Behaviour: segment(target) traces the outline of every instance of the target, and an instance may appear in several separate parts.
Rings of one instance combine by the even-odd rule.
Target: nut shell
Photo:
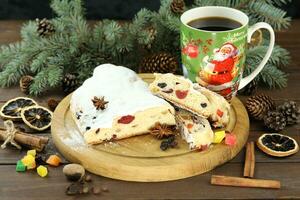
[[[64,166],[63,171],[64,174],[68,180],[73,181],[78,181],[82,179],[85,174],[85,170],[82,165],[78,164],[68,164]]]

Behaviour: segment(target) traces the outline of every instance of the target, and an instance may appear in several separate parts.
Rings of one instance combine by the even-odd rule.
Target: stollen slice
[[[212,112],[210,116],[209,115],[209,120],[212,122],[212,126],[215,127],[225,127],[228,125],[229,121],[229,117],[230,105],[226,99],[222,96],[206,88],[199,85],[200,84],[195,83],[194,85],[194,89],[202,93],[202,94],[206,96],[210,103]]]
[[[211,128],[210,124],[208,120],[202,117],[197,116],[187,111],[180,109],[176,113],[176,118],[182,138],[189,144],[190,149],[195,149],[203,151],[204,150],[208,149],[211,143],[213,142],[214,138],[214,133]]]
[[[161,74],[155,73],[155,79],[149,86],[149,88],[153,94],[162,98],[172,103],[178,107],[189,111],[197,115],[202,117],[207,118],[212,114],[212,108],[208,99],[205,95],[198,91],[193,88],[193,84],[190,80],[183,78],[185,77],[176,76],[170,73],[165,74]]]

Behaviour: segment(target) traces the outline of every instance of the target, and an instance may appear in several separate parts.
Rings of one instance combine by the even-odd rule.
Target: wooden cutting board
[[[249,130],[249,119],[244,106],[236,97],[231,101],[230,122],[226,129],[236,134],[237,140],[237,144],[232,147],[225,145],[224,142],[213,146],[207,150],[202,152],[189,150],[187,143],[178,136],[178,148],[172,149],[165,151],[160,150],[160,141],[149,135],[144,135],[130,138],[111,143],[107,143],[91,146],[85,144],[84,140],[71,116],[69,105],[71,95],[69,95],[59,104],[54,113],[51,129],[53,139],[56,146],[59,150],[69,161],[82,164],[86,170],[96,174],[111,178],[129,181],[149,182],[153,182],[175,180],[189,177],[209,171],[233,158],[243,147],[247,141]],[[147,82],[153,81],[153,74],[139,74]]]

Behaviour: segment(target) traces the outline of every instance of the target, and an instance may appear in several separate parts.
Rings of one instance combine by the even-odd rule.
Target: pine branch
[[[18,43],[14,43],[7,45],[5,45],[1,46],[0,55],[0,61],[1,65],[0,66],[0,70],[4,70],[5,69],[7,65],[6,64],[10,62],[12,59],[16,57],[17,54],[18,56],[24,44],[23,42],[16,42]]]
[[[37,32],[37,25],[35,21],[29,21],[29,22],[22,26],[21,31],[21,37],[24,43],[25,42],[33,42],[33,40],[38,40],[39,38],[39,36]]]
[[[290,17],[286,17],[286,12],[278,8],[277,8],[273,5],[265,3],[262,1],[251,1],[248,6],[243,10],[249,15],[251,23],[254,23],[262,21],[266,22],[272,25],[275,30],[280,30],[286,28],[290,25],[291,18]]]
[[[35,96],[39,95],[43,92],[47,90],[49,88],[48,77],[48,70],[49,69],[45,68],[37,74],[36,75],[32,83],[29,88],[29,92],[30,94]]]
[[[281,88],[286,87],[287,83],[287,74],[278,69],[276,65],[273,64],[277,62],[270,60],[268,62],[260,73],[255,79],[263,83],[271,88],[277,88],[275,87]],[[244,74],[242,75],[246,76],[250,74],[259,64],[261,61],[261,57],[259,54],[262,52],[257,51],[253,51],[256,49],[252,48],[247,55],[246,61],[245,64]],[[275,54],[271,56],[277,56]],[[259,51],[265,51],[263,50],[259,49],[261,50]]]
[[[81,0],[52,0],[52,2],[50,6],[56,14],[60,17],[65,17],[78,16],[83,16],[84,14],[83,4]]]
[[[277,45],[275,45],[270,58],[267,62],[278,67],[285,66],[290,62],[290,56],[289,52],[285,49],[284,49]],[[260,60],[262,60],[267,51],[268,47],[269,46],[255,46],[257,47],[250,48],[247,52],[247,58],[251,59],[256,58]]]

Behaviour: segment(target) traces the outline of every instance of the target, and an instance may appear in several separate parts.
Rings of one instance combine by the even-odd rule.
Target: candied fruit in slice
[[[217,115],[220,117],[222,117],[224,113],[219,109],[217,111]]]
[[[178,99],[182,99],[186,98],[187,94],[188,94],[188,90],[183,90],[185,91],[180,90],[176,90],[176,92],[175,92]]]
[[[127,116],[122,116],[118,121],[118,123],[124,124],[128,124],[132,122],[135,118],[134,116],[130,115],[125,115]]]

